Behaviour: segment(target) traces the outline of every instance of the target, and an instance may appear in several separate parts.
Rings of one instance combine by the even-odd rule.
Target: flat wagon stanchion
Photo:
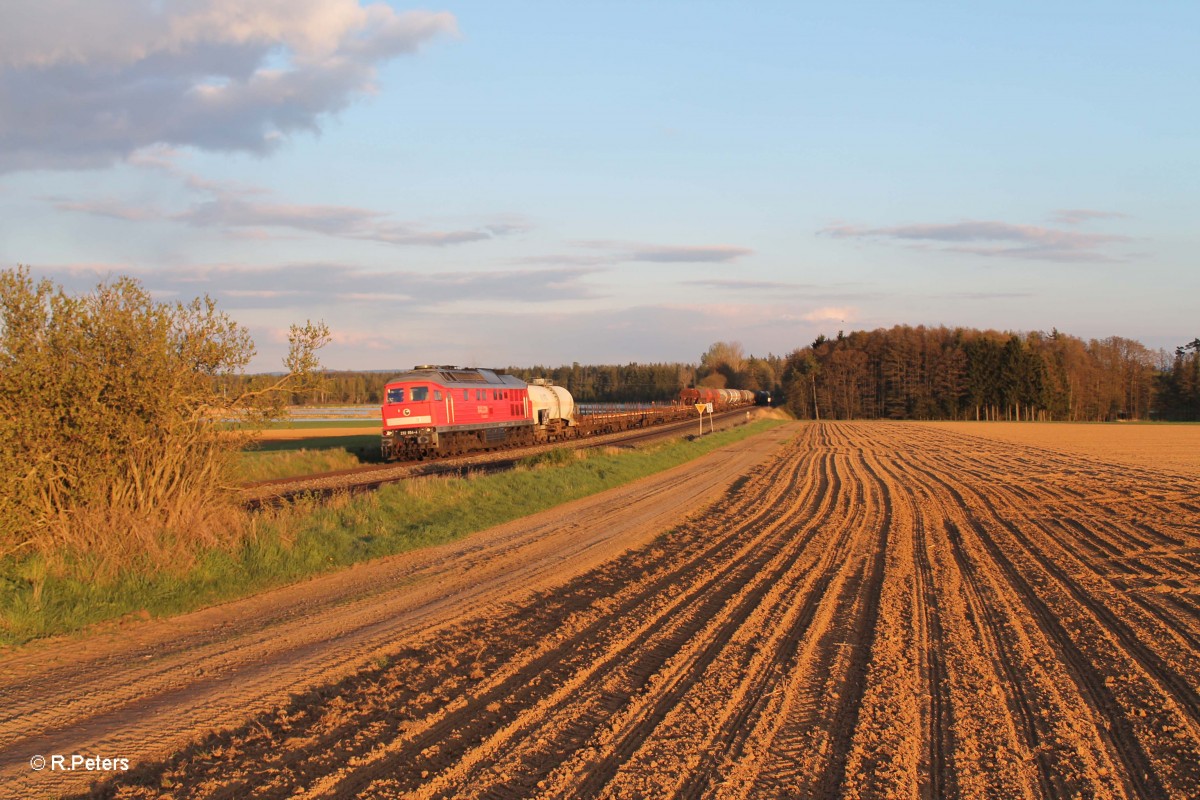
[[[596,435],[614,433],[662,424],[686,417],[686,410],[674,405],[649,405],[621,404],[620,407],[591,405],[582,405],[577,408],[576,422],[582,435]]]

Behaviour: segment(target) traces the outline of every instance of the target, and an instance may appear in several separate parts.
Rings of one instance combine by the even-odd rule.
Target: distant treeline
[[[668,364],[588,365],[575,364],[556,367],[537,366],[497,368],[496,372],[514,375],[528,382],[540,377],[566,388],[578,402],[670,402],[683,387],[693,385],[697,370],[695,365],[678,363]],[[388,381],[403,370],[387,371],[327,371],[321,388],[308,395],[297,393],[290,398],[293,405],[366,404],[382,403],[383,389]],[[230,394],[267,382],[269,376],[244,375],[222,377]]]
[[[1116,337],[1088,341],[1056,331],[1018,334],[958,328],[896,327],[819,339],[788,356],[781,384],[789,408],[801,418],[842,418],[1110,421],[1120,419],[1200,420],[1200,338],[1177,349],[1173,358],[1165,351],[1152,351],[1137,341]]]
[[[541,366],[527,367],[510,367],[502,371],[528,382],[542,377],[554,384],[565,387],[577,402],[669,402],[676,398],[681,388],[693,385],[697,368],[693,365],[677,363],[612,365],[581,365],[576,362],[569,366],[551,367]]]
[[[683,387],[698,385],[768,391],[800,418],[857,418],[1106,421],[1122,419],[1200,420],[1200,338],[1180,347],[1174,352],[1150,350],[1137,341],[1116,337],[1088,341],[1056,331],[1017,333],[962,328],[898,326],[819,339],[785,356],[746,357],[737,343],[716,342],[701,357],[698,365],[678,363],[510,367],[499,370],[528,381],[540,377],[567,388],[579,402],[669,402]],[[292,397],[293,404],[381,403],[384,385],[396,372],[330,371],[318,392]],[[231,393],[251,388],[268,376],[225,377]]]

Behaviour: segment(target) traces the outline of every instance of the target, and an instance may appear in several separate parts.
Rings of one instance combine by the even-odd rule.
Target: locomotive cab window
[[[420,402],[428,400],[428,387],[413,387],[411,391],[411,397],[413,402]]]
[[[396,388],[390,388],[387,392],[387,403],[401,403],[405,401],[405,390],[401,387]]]
[[[442,399],[442,395],[441,391],[437,390],[434,390],[434,400],[437,401],[441,401]]]

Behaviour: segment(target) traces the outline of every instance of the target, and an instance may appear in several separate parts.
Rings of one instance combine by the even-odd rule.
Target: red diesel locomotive
[[[383,427],[382,452],[385,459],[418,459],[430,456],[457,455],[473,450],[551,442],[564,437],[575,423],[573,398],[565,389],[539,381],[529,384],[512,376],[496,374],[493,370],[444,366],[421,365],[392,379],[386,384],[382,415]]]

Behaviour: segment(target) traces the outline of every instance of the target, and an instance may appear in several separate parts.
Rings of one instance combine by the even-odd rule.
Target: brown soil
[[[915,423],[822,423],[790,426],[717,454],[705,469],[687,468],[436,551],[374,564],[282,593],[176,620],[172,636],[153,623],[90,645],[55,644],[32,649],[7,665],[0,737],[7,754],[0,779],[16,781],[17,794],[64,791],[63,777],[31,772],[23,763],[32,753],[77,752],[132,756],[140,765],[93,792],[105,797],[819,797],[1188,798],[1200,795],[1200,492],[1183,476]],[[679,523],[680,514],[715,497],[704,515]]]
[[[1000,422],[932,422],[927,424],[953,431],[1017,443],[1082,454],[1105,460],[1184,472],[1200,476],[1200,424],[1093,423],[1059,424]]]

